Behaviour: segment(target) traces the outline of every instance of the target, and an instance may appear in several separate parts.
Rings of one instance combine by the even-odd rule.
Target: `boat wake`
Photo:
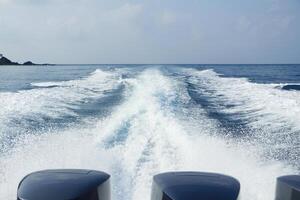
[[[5,99],[6,108],[0,110],[0,120],[3,138],[7,138],[8,130],[20,132],[0,156],[0,199],[15,199],[17,184],[24,175],[36,170],[59,168],[85,168],[106,171],[112,175],[112,189],[113,199],[143,199],[147,194],[150,198],[152,176],[161,172],[173,170],[188,170],[216,172],[231,175],[239,179],[241,183],[241,200],[273,200],[276,177],[297,172],[295,165],[298,150],[288,148],[290,144],[297,146],[295,137],[299,132],[296,115],[299,107],[295,93],[288,93],[266,85],[259,85],[240,78],[225,78],[210,70],[201,71],[197,69],[152,67],[137,71],[124,68],[113,71],[97,70],[88,77],[78,80],[49,83],[34,83],[35,89],[16,93],[0,93],[1,102]],[[44,116],[56,119],[61,119],[71,116],[79,116],[84,114],[73,111],[82,109],[92,100],[101,102],[93,105],[94,107],[107,105],[112,99],[105,99],[109,92],[116,91],[120,100],[108,108],[110,113],[84,117],[69,126],[63,128],[57,127],[48,124],[44,130],[36,132],[21,125],[11,128],[9,124],[29,118],[32,122]],[[295,155],[285,159],[280,159],[287,155],[275,156],[279,150]],[[241,129],[234,129],[233,124],[225,126],[225,122],[237,122]],[[290,112],[285,112],[285,107],[298,106]],[[34,134],[23,134],[25,129]],[[283,97],[286,104],[281,104]]]

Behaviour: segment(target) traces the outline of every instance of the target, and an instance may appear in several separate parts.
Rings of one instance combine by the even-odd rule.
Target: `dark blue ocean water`
[[[284,174],[299,173],[300,153],[300,65],[64,65],[60,66],[0,66],[0,199],[14,199],[18,181],[29,172],[47,168],[89,168],[107,171],[113,175],[113,199],[142,199],[145,193],[150,194],[152,174],[168,170],[194,170],[219,172],[232,175],[238,178],[246,189],[242,191],[242,200],[262,200],[273,199],[275,178]]]

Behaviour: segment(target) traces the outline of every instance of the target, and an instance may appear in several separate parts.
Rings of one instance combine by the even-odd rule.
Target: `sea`
[[[300,173],[300,65],[125,65],[66,65],[44,66],[0,66],[0,199],[15,200],[19,181],[27,174],[38,170],[64,168],[80,168],[104,171],[111,174],[112,200],[133,200],[150,199],[152,179],[153,175],[168,171],[194,171],[215,172],[232,176],[238,179],[241,184],[240,200],[274,200],[276,178],[280,176]]]

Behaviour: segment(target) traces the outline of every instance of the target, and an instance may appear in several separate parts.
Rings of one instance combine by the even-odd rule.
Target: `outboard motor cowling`
[[[23,178],[18,187],[17,196],[18,200],[85,200],[110,200],[110,185],[109,181],[110,175],[103,172],[91,170],[67,169],[62,170],[47,170],[35,172],[30,174]]]
[[[151,200],[237,200],[239,194],[240,188],[240,183],[234,178],[229,176],[218,174],[213,173],[193,172],[167,172],[169,173],[164,173],[154,176],[153,181],[152,189]]]
[[[300,200],[300,175],[290,175],[288,176],[277,177],[276,192],[276,200]]]

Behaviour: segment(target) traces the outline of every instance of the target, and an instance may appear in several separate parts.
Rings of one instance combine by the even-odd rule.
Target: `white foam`
[[[259,84],[250,82],[245,78],[230,78],[220,77],[218,74],[211,70],[195,71],[197,70],[190,70],[188,74],[192,74],[192,78],[190,80],[194,83],[199,86],[198,89],[207,94],[209,93],[204,90],[209,88],[212,92],[208,95],[213,95],[213,97],[221,96],[226,102],[236,104],[239,106],[228,108],[225,112],[246,112],[250,110],[257,111],[257,116],[261,115],[274,114],[287,119],[292,122],[296,122],[295,125],[300,121],[300,96],[299,92],[295,91],[289,91],[279,90],[276,88],[274,88],[274,84]]]
[[[236,78],[222,77],[212,70],[204,70],[200,71],[192,69],[188,69],[184,72],[192,76],[189,81],[195,85],[198,93],[210,97],[210,99],[217,108],[219,112],[230,114],[235,114],[235,116],[247,122],[247,126],[253,130],[252,135],[256,138],[255,142],[263,143],[266,151],[268,151],[272,154],[280,154],[283,147],[288,148],[299,148],[300,116],[300,93],[297,91],[285,91],[274,87],[274,84],[259,84],[248,81],[246,78]],[[289,152],[290,161],[294,160],[296,165],[299,161],[297,151]],[[232,106],[223,106],[224,103]]]
[[[63,87],[47,88],[40,88],[29,90],[24,90],[17,92],[6,92],[0,93],[0,103],[1,107],[0,112],[0,125],[3,127],[0,133],[1,138],[1,133],[5,131],[4,127],[9,126],[8,124],[11,120],[16,119],[21,120],[27,117],[38,121],[43,117],[57,118],[65,115],[76,116],[76,114],[72,110],[76,108],[78,103],[94,98],[98,98],[104,96],[105,91],[115,88],[119,83],[119,73],[108,72],[98,69],[89,76],[81,79],[75,80],[56,82],[52,82],[32,83],[36,86],[61,86]]]
[[[270,200],[274,198],[275,178],[280,175],[295,171],[282,163],[270,160],[262,160],[259,146],[254,146],[248,143],[237,142],[228,138],[221,134],[217,136],[211,133],[218,132],[218,122],[207,117],[204,110],[199,106],[192,106],[191,115],[187,112],[189,99],[185,86],[180,80],[172,79],[164,75],[157,69],[147,69],[136,78],[128,79],[126,84],[127,94],[125,101],[114,109],[113,113],[105,119],[100,119],[91,127],[80,126],[61,132],[52,131],[42,136],[23,136],[19,141],[17,147],[4,157],[0,157],[0,199],[14,199],[18,182],[23,176],[32,171],[48,168],[90,168],[98,170],[104,170],[112,174],[113,196],[114,200],[129,199],[136,200],[150,197],[151,181],[154,174],[170,170],[191,170],[210,171],[228,174],[236,177],[241,181],[242,187],[241,200]],[[176,106],[180,107],[174,110]]]

